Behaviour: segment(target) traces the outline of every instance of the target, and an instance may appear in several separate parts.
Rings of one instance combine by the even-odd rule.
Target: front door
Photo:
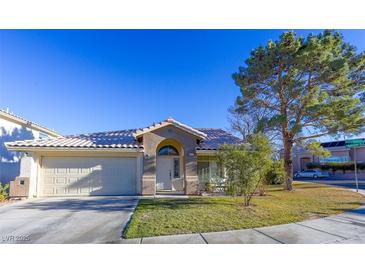
[[[173,157],[169,157],[159,156],[157,160],[157,182],[156,187],[157,185],[157,191],[166,190],[172,190],[172,186],[173,166]]]

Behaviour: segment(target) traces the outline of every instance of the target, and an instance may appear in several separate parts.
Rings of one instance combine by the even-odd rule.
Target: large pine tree
[[[305,38],[299,37],[293,32],[286,32],[281,35],[279,40],[268,42],[266,46],[254,49],[245,63],[233,77],[241,92],[235,103],[235,111],[242,114],[263,110],[266,115],[261,123],[266,123],[264,128],[279,131],[283,142],[283,154],[286,173],[286,190],[292,190],[292,177],[293,173],[292,158],[292,148],[295,143],[301,143],[306,140],[330,134],[349,133],[355,134],[361,132],[365,126],[364,109],[362,98],[365,87],[365,53],[357,53],[355,47],[344,41],[343,37],[339,32],[325,31],[317,35],[310,35]]]

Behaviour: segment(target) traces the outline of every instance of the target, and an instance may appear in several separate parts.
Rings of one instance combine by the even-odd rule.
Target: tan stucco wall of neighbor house
[[[299,152],[293,154],[292,158],[293,162],[293,171],[294,173],[300,171],[304,169],[306,169],[306,164],[309,162],[314,162],[318,161],[318,157],[314,156],[309,152],[303,150]]]
[[[358,147],[360,148],[356,148],[356,157],[358,162],[364,161],[365,163],[365,147]],[[350,158],[353,159],[354,159],[354,149],[351,149],[349,152]]]
[[[154,195],[156,191],[156,173],[157,151],[161,144],[173,144],[179,151],[183,168],[184,182],[184,193],[191,195],[198,194],[197,158],[196,151],[197,141],[198,137],[181,130],[174,126],[166,126],[144,134],[143,135],[143,142],[145,157],[144,155],[144,160],[142,182],[142,195]]]
[[[6,111],[0,109],[0,136],[2,135],[7,141],[36,139],[41,138],[45,139],[50,138],[60,137],[61,135],[54,131],[38,125]],[[20,156],[19,154],[7,151],[4,146],[0,146],[0,182],[6,183],[15,179],[19,175],[20,169]]]

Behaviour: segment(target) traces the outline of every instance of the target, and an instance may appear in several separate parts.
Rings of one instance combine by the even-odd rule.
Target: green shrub
[[[242,195],[244,198],[244,205],[249,206],[253,195],[261,183],[271,163],[272,149],[269,141],[265,135],[259,133],[250,135],[248,139],[248,144],[240,145],[222,145],[218,155],[218,161],[221,166],[225,168],[226,172],[228,188],[228,193],[231,195]]]
[[[8,197],[7,189],[9,188],[9,184],[5,184],[4,187],[0,181],[0,202],[6,200]]]
[[[243,194],[242,189],[235,184],[228,184],[227,187],[227,194],[231,196],[242,196]]]
[[[265,184],[272,185],[276,185],[283,184],[285,180],[285,173],[284,164],[283,160],[276,160],[278,161],[273,161],[271,165],[266,174],[265,179]]]

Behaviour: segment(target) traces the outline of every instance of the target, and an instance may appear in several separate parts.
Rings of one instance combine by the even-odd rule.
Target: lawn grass
[[[139,204],[124,235],[127,238],[206,232],[231,230],[258,227],[281,224],[328,216],[358,207],[365,202],[365,198],[361,195],[349,190],[322,185],[295,182],[295,191],[289,192],[282,190],[282,186],[272,186],[268,188],[266,196],[254,196],[251,207],[243,207],[243,197],[195,197],[171,199],[141,199]]]

